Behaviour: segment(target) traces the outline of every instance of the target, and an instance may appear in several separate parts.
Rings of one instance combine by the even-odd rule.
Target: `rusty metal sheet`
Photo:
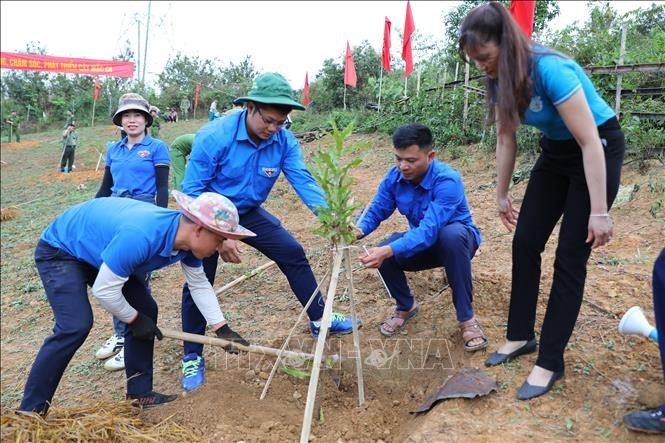
[[[477,368],[463,367],[456,373],[449,377],[442,383],[441,387],[420,404],[414,413],[423,413],[429,411],[436,402],[447,399],[456,398],[474,398],[487,395],[491,392],[497,390],[497,384],[496,380],[485,372]]]

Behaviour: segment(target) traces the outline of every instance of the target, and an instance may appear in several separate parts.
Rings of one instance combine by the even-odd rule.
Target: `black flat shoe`
[[[496,352],[492,353],[485,361],[485,366],[489,367],[498,365],[509,361],[519,356],[530,353],[535,352],[537,345],[536,339],[533,339],[526,342],[523,346],[508,354],[504,354]]]
[[[527,400],[538,397],[548,392],[552,387],[556,381],[563,377],[564,372],[563,370],[558,372],[554,372],[552,376],[546,386],[534,386],[525,381],[517,393],[517,400]]]

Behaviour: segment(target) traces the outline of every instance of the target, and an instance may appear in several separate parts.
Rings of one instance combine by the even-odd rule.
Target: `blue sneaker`
[[[352,322],[351,318],[339,313],[333,313],[328,333],[330,335],[347,334],[352,332]],[[320,329],[321,323],[320,321],[310,321],[310,329],[312,337],[318,337]],[[362,321],[359,319],[357,319],[357,327],[360,327],[362,325]]]
[[[199,356],[195,353],[189,353],[182,361],[182,386],[185,391],[189,392],[201,386],[205,381],[205,362],[203,357]]]

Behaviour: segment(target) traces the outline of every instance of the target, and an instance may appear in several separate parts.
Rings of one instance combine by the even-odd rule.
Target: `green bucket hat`
[[[292,107],[294,109],[303,110],[307,109],[302,105],[292,99],[293,91],[289,83],[283,76],[278,73],[265,73],[258,76],[254,79],[253,83],[248,95],[236,98],[233,102],[236,106],[248,101],[271,105],[283,105]]]

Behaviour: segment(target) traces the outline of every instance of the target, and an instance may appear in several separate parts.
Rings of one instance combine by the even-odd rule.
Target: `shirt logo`
[[[140,150],[142,151],[138,151],[137,154],[139,157],[144,158],[148,157],[150,154],[151,153],[147,150]]]
[[[272,177],[278,169],[274,168],[263,167],[262,169],[264,173],[267,177]]]
[[[540,96],[534,96],[531,101],[529,107],[530,110],[534,112],[538,112],[542,111],[543,107],[543,105],[542,100]]]

